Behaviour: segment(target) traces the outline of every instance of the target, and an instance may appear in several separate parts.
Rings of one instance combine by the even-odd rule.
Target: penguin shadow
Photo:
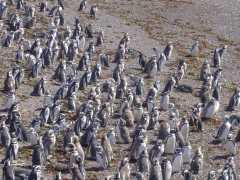
[[[208,144],[217,145],[221,144],[221,141],[215,139],[209,142],[211,143]]]
[[[175,87],[176,91],[184,93],[191,93],[192,95],[193,91],[193,88],[189,85],[185,84],[182,84],[178,85],[176,88]]]
[[[215,156],[211,159],[215,161],[216,160],[224,160],[230,158],[228,157],[232,157],[229,155],[217,155]]]
[[[94,171],[95,172],[102,171],[104,170],[100,167],[90,167],[86,168],[86,171]]]

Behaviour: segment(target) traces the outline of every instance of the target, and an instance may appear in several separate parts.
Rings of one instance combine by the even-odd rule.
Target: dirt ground
[[[217,123],[210,122],[205,124],[203,133],[190,132],[190,140],[194,150],[200,145],[204,153],[204,171],[201,179],[205,179],[209,170],[219,170],[225,163],[224,159],[214,159],[218,155],[224,155],[223,147],[210,144],[213,137],[222,120],[222,116],[225,114],[224,109],[235,87],[239,86],[240,66],[239,60],[240,40],[240,25],[239,16],[240,3],[236,0],[127,0],[88,0],[89,4],[96,4],[98,7],[97,18],[94,20],[89,18],[88,11],[85,13],[78,13],[79,0],[65,0],[65,8],[64,13],[66,17],[66,23],[72,26],[74,17],[80,17],[81,23],[85,24],[92,23],[95,30],[103,29],[105,36],[104,47],[96,51],[110,53],[115,52],[120,39],[126,31],[131,36],[130,47],[140,51],[149,56],[153,54],[152,48],[155,47],[161,51],[170,40],[174,45],[174,54],[167,66],[157,77],[163,86],[168,76],[173,73],[179,59],[185,59],[188,64],[187,73],[182,82],[192,86],[195,92],[202,84],[198,79],[201,65],[205,59],[211,60],[214,48],[224,45],[228,45],[228,49],[226,55],[224,56],[222,89],[221,94],[221,111],[216,115]],[[31,97],[30,93],[36,80],[25,78],[24,83],[17,92],[17,97],[21,104],[21,108],[22,118],[27,128],[33,116],[38,114],[35,109],[42,107],[44,97]],[[110,168],[105,171],[94,171],[92,167],[96,165],[93,162],[87,161],[85,166],[87,171],[87,179],[102,179],[114,171],[121,155],[128,153],[129,146],[123,145],[114,145],[114,160]],[[200,101],[192,94],[186,94],[174,91],[171,100],[179,109],[181,116],[187,115],[191,112],[190,107]],[[6,49],[4,48],[0,49],[1,63],[0,73],[1,85],[2,87],[6,73],[14,63],[15,52],[18,46],[14,45],[13,47]],[[138,62],[136,58],[128,57],[127,76],[135,75],[144,77],[140,70],[137,70]],[[26,151],[24,148],[20,152],[20,157],[17,164],[22,167],[29,167],[31,160],[31,150]],[[196,39],[200,42],[201,54],[196,58],[190,58],[187,56],[190,48]],[[48,78],[49,90],[51,94],[56,91],[57,85],[51,78],[54,70],[50,68],[42,74]],[[235,157],[238,173],[240,173],[240,149]],[[36,28],[30,31],[38,31],[48,24],[39,21]],[[51,179],[55,172],[46,168],[46,180]],[[109,76],[111,70],[105,70],[102,82]],[[79,103],[81,103],[86,92],[79,92]],[[156,132],[149,132],[150,139],[156,140]],[[146,90],[151,84],[152,80],[146,80]],[[165,119],[167,114],[162,113],[160,118]],[[58,160],[59,156],[56,154],[53,162]],[[5,95],[1,93],[1,101],[2,103]],[[65,179],[69,179],[69,174],[64,174]],[[37,4],[38,0],[31,3]],[[112,124],[114,124],[115,119],[112,119]],[[237,111],[232,113],[235,114],[240,113]],[[60,142],[57,148],[61,148]]]

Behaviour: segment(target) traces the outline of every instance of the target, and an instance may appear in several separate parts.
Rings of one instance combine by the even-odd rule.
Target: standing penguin
[[[102,146],[107,158],[108,162],[110,163],[113,158],[113,152],[111,144],[109,138],[108,139],[107,135],[106,133],[102,139],[102,143],[101,141]]]
[[[145,72],[146,72],[148,77],[151,78],[155,78],[157,71],[157,61],[156,57],[153,56],[146,65],[144,71]]]
[[[207,80],[207,76],[211,73],[210,69],[210,65],[208,61],[209,60],[205,60],[203,64],[202,65],[200,72],[200,80],[202,81],[206,81]]]
[[[179,127],[180,133],[181,133],[183,137],[185,142],[188,142],[189,138],[189,131],[190,131],[189,127],[189,123],[187,119],[185,118],[184,117],[180,123]]]
[[[171,57],[173,49],[173,45],[172,42],[169,42],[165,48],[163,52],[166,57],[166,58],[168,61]]]
[[[149,159],[151,162],[152,163],[156,160],[160,160],[164,152],[164,145],[162,141],[163,140],[160,140],[156,141],[156,142],[152,148],[149,153]]]
[[[181,149],[176,149],[176,151],[173,157],[172,164],[172,171],[173,175],[175,173],[181,173],[183,162],[183,155],[181,151]]]
[[[163,92],[165,93],[161,93],[160,102],[160,110],[167,111],[169,106],[170,96],[170,92]]]
[[[146,176],[149,176],[150,170],[150,165],[149,158],[147,150],[146,150],[142,152],[138,160],[137,161],[137,167],[138,171],[142,173]]]
[[[17,158],[18,153],[19,149],[19,147],[16,137],[12,137],[10,146],[8,148],[6,154],[6,159],[8,159],[12,161],[12,160],[16,160]]]
[[[3,87],[4,92],[14,92],[15,90],[15,80],[13,75],[11,71],[10,70],[7,74],[7,76],[4,82],[4,89]]]
[[[46,86],[45,88],[46,84],[45,86],[46,82],[46,79],[45,78],[41,78],[37,83],[34,88],[32,93],[30,94],[33,96],[44,96],[42,95],[46,94],[46,88],[45,90]]]
[[[190,171],[195,175],[200,175],[203,169],[203,155],[201,149],[201,147],[199,147],[195,153],[195,155],[193,157],[192,161],[190,165]]]
[[[131,172],[130,169],[129,161],[127,157],[124,157],[121,161],[119,166],[120,178],[122,180],[128,180],[132,179],[130,177]]]
[[[10,134],[9,129],[6,125],[4,121],[3,121],[1,125],[0,131],[1,145],[5,148],[7,149],[10,145],[11,141],[11,137]]]
[[[37,180],[41,179],[42,175],[40,174],[42,174],[41,170],[41,166],[34,166],[33,165],[32,170],[28,178],[30,180]]]
[[[191,163],[192,159],[192,148],[190,143],[188,141],[187,144],[182,147],[182,151],[183,165],[187,165]]]
[[[165,144],[165,148],[164,153],[167,154],[174,154],[176,146],[176,137],[175,133],[171,133],[166,137]]]
[[[227,138],[229,134],[231,128],[231,124],[230,122],[226,120],[226,122],[225,120],[219,128],[217,134],[215,138],[216,140],[221,142],[227,140]]]
[[[172,172],[173,172],[172,169],[173,171],[171,161],[166,158],[164,158],[161,165],[162,169],[163,180],[171,180]]]
[[[226,51],[227,47],[225,44],[222,48],[216,48],[214,52],[213,59],[213,66],[216,67],[220,67],[221,66],[221,62],[223,57],[224,52]]]
[[[165,63],[166,65],[167,58],[164,53],[162,53],[159,58],[157,62],[157,67],[159,72],[161,72],[163,70]]]
[[[11,164],[10,160],[6,160],[4,163],[3,169],[3,173],[2,176],[3,180],[13,180],[17,179],[15,177],[15,172],[14,168]]]
[[[234,111],[236,107],[238,107],[240,104],[240,89],[238,88],[236,88],[233,95],[231,97],[229,101],[229,103],[226,110],[229,111]]]
[[[121,119],[117,122],[116,127],[116,133],[117,143],[121,143],[126,144],[130,143],[130,138],[131,140],[129,133],[129,132],[126,126],[126,121],[122,119]]]
[[[196,41],[192,46],[190,50],[190,55],[193,57],[195,57],[199,55],[199,41]]]
[[[97,6],[96,5],[92,5],[94,6],[91,6],[90,11],[90,17],[95,18],[96,18],[96,14],[98,10]]]
[[[210,119],[214,117],[214,115],[218,112],[220,105],[219,98],[220,100],[219,93],[219,87],[217,86],[214,92],[215,92],[214,96],[206,105],[203,109],[201,113],[202,118],[206,119]]]
[[[227,152],[227,155],[230,156],[235,156],[237,152],[237,149],[236,144],[232,136],[232,134],[229,134],[225,143],[224,146]]]
[[[160,166],[159,160],[156,159],[152,164],[150,173],[149,180],[164,180],[163,178],[162,169],[161,164]]]
[[[88,0],[82,0],[80,3],[78,11],[82,11],[86,9],[87,1]]]

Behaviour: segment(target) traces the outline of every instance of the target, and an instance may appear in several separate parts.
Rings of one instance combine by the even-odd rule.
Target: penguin
[[[38,134],[34,128],[30,127],[29,132],[28,130],[27,142],[29,142],[32,146],[36,145],[39,137],[38,138]]]
[[[202,65],[200,72],[200,80],[202,81],[206,81],[207,79],[208,74],[212,73],[211,72],[210,69],[210,65],[208,61],[209,60],[205,60],[203,64]]]
[[[165,111],[167,111],[169,106],[170,97],[170,93],[168,92],[163,92],[165,93],[161,93],[160,102],[160,107],[159,105],[160,109],[160,110]]]
[[[51,123],[55,123],[59,117],[61,110],[61,104],[57,102],[55,102],[51,108],[50,111],[51,109],[50,114],[50,119]]]
[[[86,176],[86,172],[82,161],[80,156],[76,155],[73,155],[74,161],[73,163],[69,165],[70,169],[70,172],[72,176],[71,179],[76,180],[80,179],[81,180],[85,180]]]
[[[12,160],[16,160],[17,158],[18,153],[19,149],[19,146],[16,138],[14,137],[12,137],[11,142],[8,148],[7,147],[6,155],[6,159],[8,159],[12,161]]]
[[[42,95],[46,94],[46,91],[45,86],[46,82],[45,78],[41,78],[36,84],[34,88],[32,93],[30,94],[33,96],[44,96]]]
[[[78,11],[82,11],[86,9],[87,1],[88,0],[82,0],[80,3]]]
[[[165,142],[165,146],[164,153],[167,154],[174,154],[176,147],[176,135],[173,133],[171,133],[166,137]]]
[[[100,46],[103,45],[104,41],[104,34],[102,30],[98,32],[98,34],[96,42],[96,46]]]
[[[169,42],[165,48],[163,52],[166,57],[166,58],[168,61],[171,57],[173,49],[173,45],[172,42]]]
[[[75,145],[76,151],[77,151],[79,156],[80,156],[83,163],[84,163],[85,159],[85,153],[81,144],[80,145],[80,140],[78,136],[75,135],[71,137],[71,142]]]
[[[164,144],[162,140],[157,140],[156,142],[151,149],[149,153],[149,159],[151,162],[152,163],[156,160],[160,160],[164,152]]]
[[[142,70],[143,69],[144,70],[146,66],[147,63],[146,62],[145,57],[142,52],[139,52],[138,62]]]
[[[199,41],[196,41],[192,46],[190,50],[190,56],[195,57],[197,57],[199,54]]]
[[[134,116],[132,111],[130,107],[129,108],[129,104],[127,104],[127,106],[124,110],[122,116],[125,121],[126,121],[126,125],[129,127],[133,127],[134,125]]]
[[[104,54],[100,54],[99,56],[100,62],[101,65],[105,67],[110,67],[110,62],[109,64],[110,59],[109,55]]]
[[[165,157],[162,161],[161,165],[162,169],[162,172],[163,180],[170,180],[172,175],[173,170],[172,166],[171,161],[166,158]]]
[[[93,69],[91,75],[91,82],[96,82],[99,78],[100,80],[102,69],[100,64],[96,64]]]
[[[151,113],[150,114],[150,118],[149,123],[148,130],[152,130],[156,128],[156,127],[159,122],[160,114],[157,107],[154,107]]]
[[[68,108],[70,112],[75,112],[76,110],[76,98],[77,100],[76,94],[77,93],[73,92],[72,93],[68,98]]]
[[[156,159],[152,164],[150,173],[149,180],[163,180],[162,168],[160,164],[159,160]]]
[[[183,164],[183,155],[181,151],[181,149],[176,149],[175,153],[172,160],[172,172],[173,174],[177,173],[181,173]]]
[[[115,129],[116,127],[115,133],[116,131],[116,135],[117,143],[121,143],[126,144],[130,143],[130,138],[131,140],[129,133],[129,132],[126,126],[126,121],[120,118],[117,123]]]
[[[142,152],[146,150],[147,146],[146,148],[146,143],[144,142],[144,138],[140,136],[138,137],[133,141],[130,151],[129,156],[129,160],[132,162],[136,162],[139,158]]]
[[[148,62],[145,67],[144,72],[147,73],[147,77],[150,78],[155,78],[157,73],[157,61],[156,57],[153,56]]]
[[[109,167],[109,163],[106,153],[100,144],[99,146],[97,146],[95,150],[96,150],[96,160],[99,166],[100,170],[105,170]]]
[[[66,64],[66,62],[62,61],[61,61],[55,71],[55,75],[54,73],[53,78],[63,83],[66,82],[66,67],[67,69]]]
[[[170,135],[170,126],[168,122],[166,121],[162,121],[164,122],[160,122],[159,131],[159,136],[158,134],[159,139],[164,140]]]
[[[0,132],[1,141],[1,145],[6,149],[10,146],[11,141],[11,137],[10,134],[9,129],[6,125],[4,121],[3,121],[1,125]]]
[[[209,119],[213,118],[216,113],[218,112],[220,105],[219,98],[220,100],[219,93],[219,87],[217,86],[215,90],[215,97],[212,97],[211,99],[206,105],[203,109],[201,113],[201,117],[205,119]]]
[[[225,45],[221,48],[217,48],[214,50],[213,61],[213,67],[220,67],[221,66],[221,62],[223,57],[223,55],[225,52],[227,48],[227,46]]]
[[[107,132],[107,137],[109,140],[111,145],[117,144],[116,143],[116,135],[114,131],[114,129],[110,128],[109,132]]]
[[[240,89],[236,88],[234,92],[229,101],[228,105],[226,109],[228,111],[234,111],[236,107],[238,107],[240,104]]]
[[[191,163],[192,159],[192,154],[193,156],[192,149],[191,145],[188,141],[187,144],[182,147],[182,157],[183,165],[189,165]]]
[[[48,4],[47,1],[43,1],[45,2],[40,2],[39,5],[39,11],[42,12],[46,12],[48,8]]]
[[[90,17],[95,18],[96,18],[96,14],[98,10],[98,9],[96,5],[92,5],[90,9]]]
[[[144,176],[148,176],[150,172],[150,165],[149,158],[147,150],[144,150],[141,154],[139,158],[138,160],[137,158],[137,167],[138,171],[144,174]]]
[[[113,157],[113,152],[112,148],[111,143],[106,133],[101,140],[101,142],[102,146],[107,158],[108,163],[110,163],[112,161]]]
[[[62,175],[61,171],[57,173],[54,180],[64,180],[62,179]]]
[[[224,144],[225,149],[226,149],[228,157],[229,156],[235,156],[237,152],[237,149],[236,144],[232,136],[232,134],[228,134],[226,141]]]
[[[185,64],[185,60],[180,60],[180,61],[177,68],[176,73],[175,71],[174,76],[176,83],[176,85],[179,85],[179,83],[183,78],[185,74],[187,67],[186,62]]]
[[[173,89],[176,83],[176,81],[174,77],[172,76],[167,82],[162,92],[163,94],[166,93],[170,93]]]
[[[162,71],[166,63],[167,59],[167,58],[164,53],[161,53],[161,54],[158,60],[157,61],[157,67],[159,72],[163,72]]]
[[[196,151],[192,159],[190,166],[190,170],[192,173],[192,174],[196,175],[200,175],[203,169],[203,155],[201,149],[201,147],[199,147]]]
[[[6,3],[6,1],[2,1],[1,4],[0,17],[1,20],[6,18],[7,17],[8,7]]]
[[[2,176],[3,180],[14,180],[16,179],[15,175],[15,171],[13,166],[11,164],[10,160],[6,160],[4,163]]]
[[[56,137],[53,130],[50,129],[50,130],[45,133],[42,140],[43,142],[44,152],[47,158],[50,156],[54,149],[56,142]]]
[[[194,180],[194,178],[192,174],[189,170],[185,169],[182,173],[182,175],[184,179],[185,180]]]
[[[216,136],[215,137],[216,140],[221,142],[227,140],[227,138],[230,132],[231,127],[231,123],[228,121],[224,121],[226,122],[223,122],[221,126],[219,128]]]
[[[176,130],[178,128],[179,124],[179,119],[171,112],[169,115],[169,122],[168,120],[170,127],[171,130]]]
[[[179,128],[180,132],[182,135],[185,142],[188,142],[189,138],[189,131],[190,131],[189,127],[189,123],[187,119],[185,118],[184,117],[180,123]]]
[[[217,180],[216,172],[214,171],[209,171],[207,178],[207,180]]]
[[[38,180],[42,178],[41,166],[34,166],[33,165],[32,170],[28,178],[30,180]]]
[[[121,160],[118,170],[119,168],[120,178],[120,179],[125,180],[129,180],[131,179],[130,176],[131,173],[129,161],[127,157],[125,157]]]
[[[10,70],[7,74],[7,76],[4,82],[4,86],[3,91],[6,92],[15,92],[15,80],[11,71]]]
[[[144,91],[144,85],[145,85],[143,77],[142,79],[141,77],[137,83],[136,82],[135,89],[135,93],[136,95],[141,97],[142,95],[143,97]]]
[[[48,106],[44,106],[46,107],[43,107],[40,113],[41,123],[42,126],[45,126],[47,124],[50,117],[50,107]]]
[[[217,86],[218,84],[219,86],[219,82],[221,78],[222,70],[223,69],[219,68],[213,73],[213,77],[211,85],[212,85],[211,89],[215,89]]]
[[[144,112],[141,119],[140,120],[138,124],[139,125],[145,129],[146,130],[149,125],[149,122],[150,118],[148,112]]]
[[[36,64],[33,64],[31,69],[30,76],[33,78],[38,78],[40,73],[41,73],[42,69],[42,62],[39,60],[34,63]]]

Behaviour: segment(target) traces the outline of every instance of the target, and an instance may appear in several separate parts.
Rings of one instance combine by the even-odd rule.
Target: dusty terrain
[[[66,17],[66,23],[72,26],[74,17],[79,17],[83,24],[93,23],[96,30],[103,28],[105,35],[105,46],[98,50],[99,52],[104,51],[110,53],[115,52],[120,39],[126,31],[131,37],[130,47],[140,51],[149,56],[153,53],[152,48],[163,49],[167,42],[172,41],[175,47],[173,57],[164,70],[157,78],[161,80],[162,87],[166,79],[174,70],[179,59],[186,59],[188,64],[187,74],[182,83],[190,85],[196,90],[201,86],[201,82],[198,80],[200,67],[204,59],[211,60],[214,48],[225,44],[229,46],[227,53],[224,57],[223,74],[223,88],[221,94],[221,110],[216,117],[219,120],[215,123],[206,123],[204,133],[199,133],[191,132],[190,135],[193,149],[201,145],[204,153],[204,170],[202,179],[206,179],[207,171],[220,169],[224,165],[225,159],[214,160],[216,155],[224,155],[223,147],[210,144],[212,137],[216,132],[216,129],[222,121],[221,117],[226,114],[223,110],[227,104],[229,98],[233,91],[234,87],[239,86],[240,64],[238,59],[240,47],[239,16],[240,3],[236,0],[143,0],[89,0],[89,4],[96,4],[99,8],[97,20],[93,20],[89,18],[88,12],[80,14],[77,10],[79,2],[75,0],[65,0],[65,8],[64,13]],[[31,97],[30,93],[36,80],[25,78],[24,83],[17,92],[17,97],[21,104],[21,108],[22,118],[27,128],[33,116],[39,114],[34,111],[42,106],[45,97]],[[124,154],[127,154],[129,146],[119,145],[114,145],[114,160],[110,169],[106,171],[97,172],[92,170],[94,163],[86,161],[87,179],[101,179],[115,170],[120,157]],[[181,116],[190,114],[190,107],[199,101],[194,95],[174,92],[171,99],[179,109]],[[8,49],[4,48],[0,49],[1,60],[0,76],[2,84],[7,72],[14,63],[15,53],[17,47],[16,45]],[[129,56],[128,60],[127,75],[133,75],[144,76],[141,71],[136,69],[138,66],[137,58]],[[29,167],[31,159],[31,151],[23,149],[20,152],[20,160],[16,163],[20,166]],[[196,58],[191,58],[187,57],[189,49],[195,40],[199,40],[201,48],[200,56]],[[57,85],[51,78],[53,74],[53,69],[49,69],[42,74],[48,77],[49,90],[51,94],[55,92]],[[45,20],[41,20],[33,31],[39,31],[46,28],[48,25]],[[236,161],[238,173],[240,172],[240,151],[237,152]],[[46,168],[46,179],[52,179],[51,177],[55,172]],[[81,103],[86,92],[79,92],[79,103]],[[103,80],[109,76],[111,70],[104,70]],[[156,132],[150,132],[151,138],[156,139]],[[152,80],[145,80],[147,85],[146,90],[151,84]],[[60,156],[56,153],[54,160],[55,162]],[[2,103],[5,95],[1,93]],[[166,117],[164,113],[161,116],[162,120]],[[60,142],[57,149],[61,149]],[[31,38],[31,32],[29,32],[29,38]],[[66,178],[70,177],[65,173]],[[111,123],[114,124],[114,118]],[[235,114],[239,112],[232,112]]]

